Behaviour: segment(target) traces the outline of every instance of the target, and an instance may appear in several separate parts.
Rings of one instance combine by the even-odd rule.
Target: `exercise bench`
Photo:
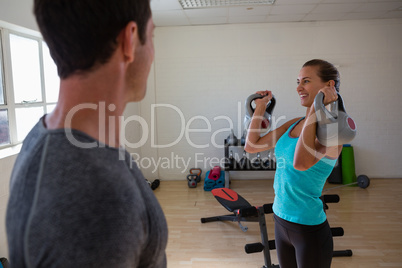
[[[259,207],[252,206],[248,201],[234,191],[228,188],[219,188],[211,190],[211,192],[220,204],[233,214],[202,218],[200,222],[205,223],[219,221],[228,221],[237,222],[241,230],[245,232],[248,230],[248,227],[242,225],[241,222],[259,222],[259,225],[261,237],[261,242],[253,243],[245,245],[245,252],[248,254],[259,252],[263,252],[265,265],[262,268],[279,268],[279,265],[272,264],[270,254],[270,250],[276,249],[275,240],[269,240],[266,225],[265,214],[273,213],[272,208],[272,203],[266,204]],[[335,203],[339,202],[339,195],[324,195],[320,198],[323,202],[323,208],[324,210],[328,209],[327,203]],[[333,251],[333,257],[342,256],[352,256],[352,251],[350,250]],[[343,236],[344,232],[342,227],[337,227],[335,228],[331,228],[332,236]]]

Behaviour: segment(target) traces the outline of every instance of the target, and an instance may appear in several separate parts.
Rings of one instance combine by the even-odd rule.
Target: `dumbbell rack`
[[[270,164],[265,166],[258,166],[252,165],[257,158],[257,154],[249,154],[250,165],[240,165],[240,161],[243,157],[244,148],[244,144],[240,143],[240,138],[236,144],[229,144],[228,139],[224,139],[224,148],[225,164],[223,169],[225,173],[225,188],[229,188],[230,178],[230,171],[276,171],[276,162],[273,157],[273,150],[266,151],[261,153],[261,160],[270,162]],[[232,167],[229,162],[230,156],[230,151],[233,151],[233,157],[235,161],[236,165]]]

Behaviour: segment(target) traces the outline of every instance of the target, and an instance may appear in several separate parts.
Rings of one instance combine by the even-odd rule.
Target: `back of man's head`
[[[151,16],[151,12],[149,0],[34,0],[34,12],[39,27],[45,41],[49,47],[51,55],[57,66],[60,78],[64,79],[77,72],[82,72],[89,71],[98,65],[106,63],[110,58],[116,47],[118,34],[126,26],[128,22],[132,21],[137,22],[139,38],[143,45],[146,41],[146,29],[147,23]]]

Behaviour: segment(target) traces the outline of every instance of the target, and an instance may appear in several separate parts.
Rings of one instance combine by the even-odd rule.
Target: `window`
[[[0,20],[0,149],[21,143],[31,129],[45,113],[50,113],[55,106],[58,98],[59,83],[59,79],[56,66],[50,56],[49,49],[38,33],[18,28],[17,30],[8,24],[4,28]]]
[[[10,144],[9,126],[8,113],[7,109],[3,109],[5,108],[5,97],[3,73],[3,63],[2,50],[1,34],[0,36],[0,147],[5,145]]]
[[[26,103],[41,102],[42,100],[40,69],[39,44],[39,41],[12,34],[9,35],[10,44],[12,75],[13,84],[14,100],[17,103]]]
[[[0,109],[0,146],[10,144],[9,130],[8,117],[7,111],[6,109],[2,109],[1,111]]]
[[[4,93],[3,76],[3,66],[2,61],[3,63],[2,56],[1,35],[0,36],[0,105],[4,105],[5,104],[4,97]]]

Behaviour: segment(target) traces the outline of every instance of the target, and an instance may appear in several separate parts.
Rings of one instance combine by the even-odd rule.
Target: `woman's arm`
[[[259,130],[256,136],[253,130],[252,132],[251,126],[250,129],[247,135],[245,147],[245,151],[249,153],[255,153],[267,150],[269,150],[275,147],[277,142],[282,135],[287,131],[290,126],[298,120],[301,118],[295,118],[285,123],[281,126],[275,130],[271,131],[262,137],[259,136]]]
[[[279,139],[287,130],[290,126],[292,124],[298,120],[298,118],[289,121],[284,124],[280,127],[270,132],[262,137],[260,137],[261,123],[265,112],[266,106],[272,97],[272,93],[269,91],[259,91],[258,94],[265,96],[264,98],[255,100],[256,107],[250,124],[246,139],[246,143],[244,148],[246,152],[251,153],[255,153],[271,149],[275,147],[276,143]]]

